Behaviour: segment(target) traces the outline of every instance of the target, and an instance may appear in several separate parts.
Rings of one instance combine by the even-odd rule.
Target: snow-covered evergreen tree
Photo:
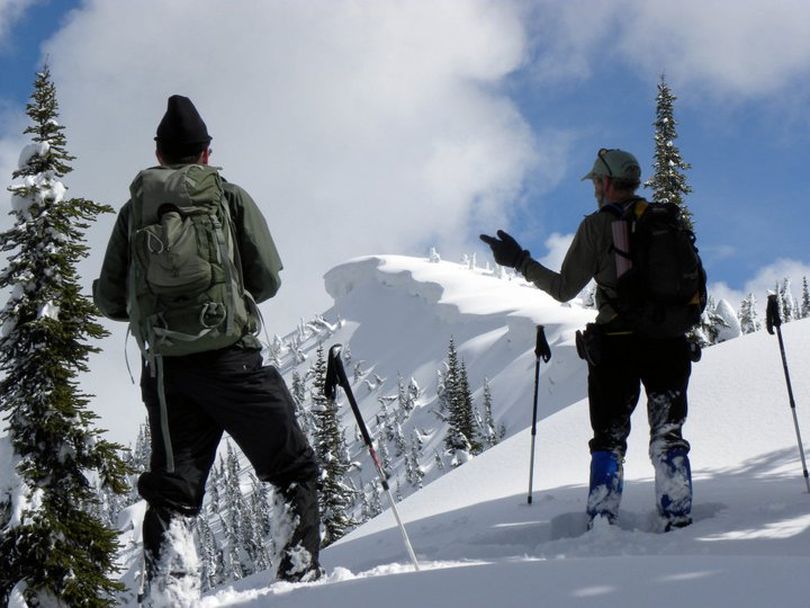
[[[690,339],[694,339],[701,347],[705,347],[717,344],[722,328],[729,327],[723,316],[717,312],[717,303],[713,297],[709,294],[706,308],[701,316],[701,320],[695,327],[690,334]]]
[[[482,406],[483,411],[482,420],[482,438],[483,442],[486,447],[491,447],[497,444],[501,438],[494,419],[492,408],[492,395],[488,377],[485,377],[482,398],[483,403]]]
[[[722,321],[717,328],[717,341],[718,343],[739,337],[742,333],[741,326],[736,312],[728,301],[721,298],[714,307],[714,314]]]
[[[753,293],[749,293],[741,302],[738,314],[741,330],[743,334],[749,334],[760,330],[762,326],[758,316],[756,299]]]
[[[203,591],[209,590],[224,582],[222,575],[223,567],[222,552],[218,545],[217,540],[208,522],[206,517],[198,517],[195,522],[198,548],[198,554],[200,558],[200,577]]]
[[[785,277],[781,285],[777,285],[777,290],[780,313],[782,321],[786,323],[799,318],[799,306],[792,292],[792,287],[790,277]]]
[[[33,140],[23,151],[11,185],[14,225],[0,236],[0,247],[8,256],[8,264],[0,273],[0,289],[11,293],[0,315],[0,374],[0,410],[8,425],[8,438],[13,446],[17,478],[11,495],[0,495],[0,604],[6,602],[12,590],[32,605],[111,606],[122,585],[115,580],[117,532],[91,513],[98,500],[91,479],[92,474],[117,494],[126,493],[126,466],[119,452],[121,447],[104,439],[93,421],[98,417],[87,408],[90,396],[80,391],[78,375],[87,371],[89,354],[100,350],[89,343],[106,335],[90,299],[82,294],[77,267],[88,251],[83,234],[97,216],[112,209],[82,198],[68,198],[61,179],[71,171],[63,126],[58,123],[58,102],[48,67],[38,73],[27,112],[32,124],[24,130]],[[13,499],[18,507],[13,513],[8,507]]]
[[[447,371],[445,375],[443,397],[447,405],[447,419],[449,426],[445,439],[445,447],[453,456],[453,463],[457,466],[467,461],[471,456],[480,452],[480,443],[477,437],[472,398],[467,378],[466,367],[463,363],[459,361],[454,341],[451,336],[448,348]]]
[[[296,370],[292,371],[291,386],[291,393],[296,409],[296,417],[304,433],[312,443],[315,433],[315,422],[311,411],[306,408],[307,376],[303,376]]]
[[[804,319],[810,317],[810,288],[808,287],[808,283],[807,276],[803,276],[802,285],[802,293],[800,309],[800,318]]]
[[[369,503],[369,520],[383,512],[382,495],[382,488],[378,479],[375,479],[370,482],[368,499]]]
[[[322,543],[325,547],[341,538],[357,524],[351,514],[355,499],[355,494],[347,484],[345,478],[351,466],[345,456],[347,452],[344,435],[340,427],[337,402],[325,398],[323,391],[326,378],[326,361],[322,345],[318,345],[316,358],[312,371],[311,410],[316,420],[315,444],[314,448],[321,468],[318,483],[319,503],[323,528]]]
[[[685,197],[692,191],[683,172],[692,167],[682,159],[675,141],[678,137],[676,129],[677,123],[674,116],[674,102],[677,98],[671,91],[662,74],[661,80],[658,85],[658,93],[656,98],[655,147],[652,177],[645,182],[644,186],[653,190],[652,201],[659,203],[674,203],[680,207],[690,228],[693,227],[692,213],[686,204]]]
[[[224,488],[223,502],[227,508],[227,513],[223,514],[223,520],[225,524],[225,540],[229,573],[236,581],[254,572],[253,564],[247,552],[247,546],[245,540],[250,531],[246,527],[248,520],[247,505],[241,490],[241,484],[240,480],[241,466],[238,456],[230,441],[227,441],[227,447],[225,463]]]

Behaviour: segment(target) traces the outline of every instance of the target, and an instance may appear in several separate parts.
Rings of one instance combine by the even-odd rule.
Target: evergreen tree
[[[808,283],[807,276],[804,276],[802,283],[802,295],[800,313],[800,318],[804,319],[810,317],[810,290],[808,287]]]
[[[228,508],[227,514],[224,518],[229,570],[230,576],[237,580],[252,573],[253,569],[250,557],[247,553],[245,540],[249,533],[245,528],[248,519],[247,506],[242,493],[240,479],[241,466],[237,454],[229,440],[227,446],[225,465],[224,488],[224,503]]]
[[[743,334],[748,334],[761,330],[761,325],[756,308],[756,299],[753,293],[749,293],[741,302],[738,316]]]
[[[462,359],[460,370],[460,381],[458,397],[461,416],[460,419],[462,424],[461,428],[469,443],[472,455],[478,455],[483,451],[483,447],[478,426],[475,420],[475,410],[472,395],[465,363]]]
[[[463,416],[457,411],[460,380],[460,366],[454,340],[451,336],[448,347],[448,354],[446,364],[446,370],[440,380],[440,384],[438,389],[439,395],[440,410],[447,413],[447,419],[449,426],[445,438],[445,448],[452,454],[458,451],[470,451],[470,445],[461,429],[463,422],[459,420]]]
[[[500,440],[499,434],[494,420],[492,408],[492,396],[488,378],[485,377],[482,397],[483,401],[482,440],[487,447],[491,447],[497,444]]]
[[[392,468],[392,463],[388,446],[388,442],[385,437],[384,431],[381,427],[378,431],[376,442],[377,451],[384,471],[389,476]]]
[[[323,527],[323,546],[327,546],[339,539],[352,529],[358,523],[352,518],[351,513],[355,498],[354,493],[347,485],[345,479],[350,467],[345,456],[347,452],[344,436],[339,423],[337,402],[326,399],[323,393],[326,376],[326,362],[322,345],[319,344],[313,369],[313,378],[311,394],[312,409],[317,424],[315,436],[315,450],[321,469],[318,485],[319,502]]]
[[[692,167],[683,160],[675,141],[678,137],[676,129],[677,123],[674,117],[674,102],[677,98],[671,91],[662,74],[656,99],[655,148],[652,177],[645,182],[644,186],[653,190],[653,201],[659,203],[674,203],[680,207],[690,228],[693,228],[692,214],[686,205],[685,197],[692,191],[683,172]]]
[[[437,449],[434,453],[434,461],[437,471],[445,471],[445,465],[441,455]]]
[[[77,265],[88,253],[83,234],[97,215],[112,209],[82,198],[68,198],[61,178],[71,171],[63,126],[58,123],[58,102],[47,66],[37,76],[27,113],[33,123],[25,131],[34,141],[24,149],[11,186],[14,226],[0,235],[0,248],[8,254],[8,265],[0,274],[0,289],[12,292],[0,315],[3,330],[0,339],[0,410],[8,425],[8,436],[13,448],[18,482],[11,495],[0,496],[0,605],[14,589],[33,605],[111,606],[122,585],[115,580],[117,533],[91,513],[98,499],[88,475],[92,474],[117,494],[126,493],[126,466],[119,453],[121,447],[102,438],[102,431],[94,427],[97,416],[87,408],[91,396],[81,392],[78,375],[88,371],[88,355],[100,350],[87,342],[106,336],[92,301],[82,294]],[[23,508],[19,517],[11,518],[8,508],[13,499]]]
[[[708,298],[707,305],[701,316],[701,320],[690,333],[689,338],[696,340],[700,347],[706,347],[718,343],[721,328],[729,326],[721,315],[716,311],[717,305],[711,294]]]
[[[785,277],[781,285],[777,290],[780,307],[780,313],[782,321],[786,323],[798,318],[799,308],[792,291],[791,281],[789,277]]]
[[[369,509],[370,519],[378,515],[383,512],[382,495],[382,489],[380,483],[376,478],[370,482]]]
[[[407,408],[409,412],[415,408],[422,393],[421,389],[418,384],[416,380],[412,377],[410,380],[407,388],[406,401]]]
[[[196,522],[197,544],[199,548],[200,562],[201,567],[200,576],[203,591],[209,590],[224,582],[222,575],[222,553],[217,544],[216,539],[205,517],[197,517]]]
[[[134,446],[130,451],[127,463],[131,471],[129,478],[129,491],[125,503],[125,507],[134,504],[141,499],[137,489],[137,480],[141,472],[149,470],[151,457],[151,434],[147,421],[140,425],[138,434]]]
[[[470,456],[480,452],[480,443],[476,435],[474,412],[471,393],[469,387],[465,365],[459,361],[453,338],[451,337],[448,348],[447,372],[444,379],[444,398],[447,404],[449,426],[445,440],[445,446],[448,451],[453,454],[453,462],[457,466],[468,460]]]

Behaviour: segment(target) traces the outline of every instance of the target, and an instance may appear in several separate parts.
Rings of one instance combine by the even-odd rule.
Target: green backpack
[[[192,164],[172,167],[155,167],[140,172],[130,187],[132,206],[130,228],[130,267],[128,307],[131,330],[145,356],[180,356],[219,349],[235,344],[245,333],[257,331],[255,317],[250,312],[251,296],[245,289],[232,221],[218,170],[210,166]]]

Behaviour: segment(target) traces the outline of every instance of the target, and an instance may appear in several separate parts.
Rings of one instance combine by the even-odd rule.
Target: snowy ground
[[[527,505],[532,373],[531,338],[509,368],[509,381],[522,383],[509,410],[510,421],[525,418],[525,424],[501,444],[398,503],[422,568],[414,573],[389,510],[322,552],[328,575],[324,581],[308,585],[270,584],[270,573],[261,573],[205,596],[202,606],[255,606],[347,608],[362,605],[397,607],[429,606],[500,607],[541,605],[558,607],[639,606],[662,608],[689,606],[810,607],[810,498],[804,482],[776,337],[762,332],[709,348],[694,369],[690,394],[690,415],[684,434],[691,442],[694,479],[694,525],[664,534],[655,515],[652,470],[646,455],[646,415],[643,402],[636,412],[625,469],[625,491],[618,525],[585,530],[584,517],[588,463],[589,428],[581,368],[571,359],[555,372],[559,382],[541,392],[534,503]],[[810,438],[810,319],[783,326],[802,434]],[[411,295],[430,298],[471,315],[496,316],[483,297],[464,299],[446,276],[417,280],[421,266],[406,276]],[[555,308],[544,303],[541,316],[518,305],[500,309],[500,317],[511,314],[510,324],[547,321]],[[570,314],[549,341],[562,352],[567,352]],[[560,395],[578,395],[566,408],[556,405]],[[350,284],[345,268],[339,285]],[[355,269],[357,282],[369,276]],[[449,304],[442,295],[456,294]]]

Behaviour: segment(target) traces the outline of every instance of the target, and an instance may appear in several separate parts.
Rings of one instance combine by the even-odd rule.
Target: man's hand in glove
[[[497,238],[483,234],[480,235],[480,239],[489,245],[492,250],[496,263],[503,266],[514,268],[518,269],[531,254],[526,250],[522,249],[516,240],[503,230],[497,230]]]

